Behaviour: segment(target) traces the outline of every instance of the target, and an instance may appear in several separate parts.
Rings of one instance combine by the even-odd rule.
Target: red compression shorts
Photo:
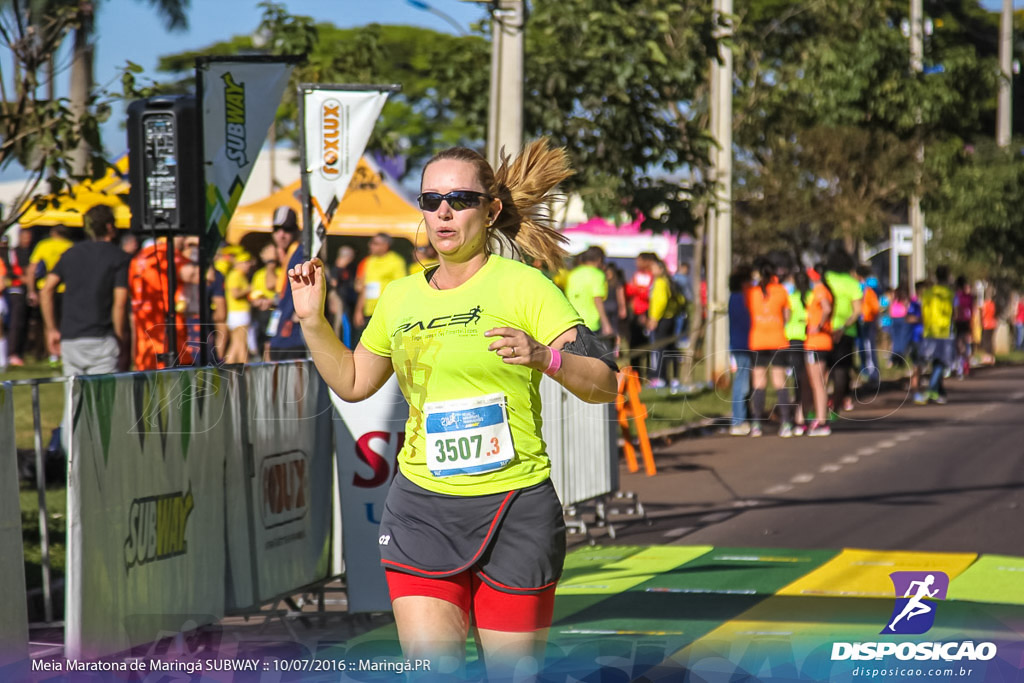
[[[553,586],[542,592],[534,594],[513,594],[499,591],[483,582],[471,570],[443,578],[428,578],[402,572],[385,569],[391,600],[401,597],[416,596],[437,598],[453,604],[472,616],[478,628],[507,632],[527,632],[548,628],[552,621],[555,590]]]

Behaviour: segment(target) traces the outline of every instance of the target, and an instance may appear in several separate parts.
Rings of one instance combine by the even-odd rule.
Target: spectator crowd
[[[19,230],[15,245],[0,239],[0,369],[21,366],[29,354],[69,374],[143,370],[199,363],[204,345],[211,363],[236,363],[306,357],[307,351],[296,319],[285,272],[303,259],[296,213],[286,206],[274,211],[272,235],[254,253],[236,245],[221,245],[204,274],[199,272],[199,237],[174,236],[174,266],[168,262],[167,237],[150,238],[115,229],[110,208],[97,205],[84,216],[85,239],[73,240],[73,230],[58,225],[40,238],[30,229]],[[828,435],[830,418],[853,407],[851,387],[878,385],[884,368],[903,367],[916,403],[945,402],[947,377],[967,377],[974,362],[994,363],[994,336],[1000,319],[992,288],[977,289],[962,276],[951,282],[946,268],[937,268],[934,280],[884,290],[869,266],[858,266],[848,254],[838,249],[823,263],[804,270],[769,258],[735,269],[730,279],[729,320],[733,434],[758,436],[764,432],[768,379],[775,388],[779,436]],[[687,263],[672,272],[654,252],[637,255],[629,276],[594,245],[548,275],[565,293],[588,327],[613,349],[621,365],[634,365],[650,389],[679,390],[695,309],[706,322],[706,284],[691,279]],[[326,312],[337,336],[353,349],[373,314],[382,291],[393,281],[436,265],[438,256],[428,244],[416,247],[408,263],[385,233],[371,237],[364,255],[348,242],[335,248],[328,269],[330,290]],[[1024,298],[1016,295],[1004,304],[1015,348],[1024,350]],[[206,329],[201,329],[200,289],[209,303]],[[173,312],[168,311],[169,274],[174,273]],[[172,330],[176,348],[168,349]]]

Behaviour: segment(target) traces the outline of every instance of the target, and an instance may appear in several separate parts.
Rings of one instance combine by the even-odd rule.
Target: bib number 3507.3
[[[506,467],[515,455],[507,415],[505,396],[499,393],[480,397],[425,404],[427,447],[427,465],[433,476],[443,477],[459,474],[477,474],[494,471]]]

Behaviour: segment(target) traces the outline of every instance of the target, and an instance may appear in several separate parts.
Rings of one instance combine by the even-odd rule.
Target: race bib
[[[498,393],[474,398],[428,403],[424,405],[428,468],[435,477],[444,477],[460,474],[478,474],[502,469],[509,464],[515,455],[507,414],[505,394]]]
[[[379,300],[382,289],[381,282],[377,281],[373,281],[371,282],[366,282],[364,286],[364,295],[366,300]]]

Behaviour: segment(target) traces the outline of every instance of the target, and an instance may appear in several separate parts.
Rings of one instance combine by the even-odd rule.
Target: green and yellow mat
[[[887,680],[1024,681],[1024,558],[996,555],[862,550],[803,550],[693,546],[593,546],[569,553],[557,595],[542,681],[824,681]],[[892,618],[897,599],[890,574],[894,572],[944,573],[950,580],[945,600],[931,600],[934,622],[925,632],[913,635],[880,634]],[[349,648],[382,656],[400,656],[393,624],[350,640]],[[480,678],[474,643],[468,643],[468,677]]]

